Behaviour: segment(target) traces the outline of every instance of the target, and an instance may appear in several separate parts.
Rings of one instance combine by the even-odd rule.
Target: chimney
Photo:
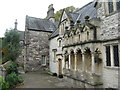
[[[14,25],[15,23],[15,28],[13,29],[17,30],[17,23],[18,25],[17,20],[16,18]]]
[[[53,22],[54,24],[55,19],[54,15],[54,11],[53,4],[52,4],[48,6],[47,17],[47,19]]]

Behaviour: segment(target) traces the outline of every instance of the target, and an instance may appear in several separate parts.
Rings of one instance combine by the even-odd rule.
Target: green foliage
[[[2,38],[0,38],[0,59],[2,59]]]
[[[5,51],[3,58],[3,63],[10,60],[15,61],[18,56],[19,56],[20,52],[20,43],[19,45],[20,40],[20,36],[17,30],[11,29],[12,30],[7,30],[5,33],[5,37],[4,37],[2,45],[4,46],[1,48],[5,49],[6,53]]]
[[[3,80],[2,76],[0,76],[0,90],[9,90],[9,88],[8,83]]]
[[[65,10],[66,10],[72,13],[77,10],[79,9],[77,8],[74,7],[74,6],[71,6],[61,9],[55,13],[55,20],[58,21],[60,20],[61,15],[64,9]]]
[[[5,79],[8,83],[9,87],[14,87],[16,84],[24,82],[23,81],[23,80],[21,76],[17,76],[15,72],[12,73],[7,75]]]
[[[2,84],[2,89],[0,90],[9,90],[9,86],[7,82],[3,81]]]
[[[15,72],[17,75],[18,73],[17,65],[14,61],[12,64],[7,67],[7,74],[9,74],[13,72]]]

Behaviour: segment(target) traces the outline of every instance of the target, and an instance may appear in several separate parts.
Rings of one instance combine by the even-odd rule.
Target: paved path
[[[24,85],[22,85],[16,88],[64,88],[71,87],[71,85],[63,79],[57,78],[59,77],[52,76],[44,72],[30,72],[23,75],[24,82]]]

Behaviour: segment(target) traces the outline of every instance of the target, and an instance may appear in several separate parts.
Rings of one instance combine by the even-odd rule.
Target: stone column
[[[84,73],[85,70],[85,66],[84,68],[85,64],[85,53],[82,53],[82,70]]]
[[[69,70],[71,67],[71,54],[69,54]]]
[[[76,68],[77,64],[76,66],[77,62],[77,54],[75,52],[74,56],[75,54],[75,58],[74,69],[76,72],[77,66]]]
[[[114,64],[114,58],[113,51],[113,47],[114,46],[110,45],[110,49],[111,61],[111,65],[113,68]]]
[[[94,58],[94,53],[90,53],[92,54],[92,65],[91,70],[93,74],[94,72],[95,65]]]
[[[63,68],[67,69],[66,68],[66,64],[65,59],[65,55],[63,55]]]

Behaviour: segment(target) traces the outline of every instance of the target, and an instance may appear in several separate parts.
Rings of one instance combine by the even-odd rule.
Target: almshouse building
[[[49,51],[50,57],[50,71],[51,71],[58,74],[63,74],[66,79],[67,80],[72,83],[75,87],[98,88],[118,88],[119,84],[118,83],[119,78],[120,80],[118,69],[119,71],[120,63],[120,29],[119,25],[120,19],[119,15],[120,13],[120,2],[119,0],[115,1],[111,0],[95,0],[84,6],[77,11],[73,13],[69,13],[69,12],[64,10],[61,17],[59,25],[57,30],[53,32],[50,38],[50,44],[49,42],[50,47]]]

